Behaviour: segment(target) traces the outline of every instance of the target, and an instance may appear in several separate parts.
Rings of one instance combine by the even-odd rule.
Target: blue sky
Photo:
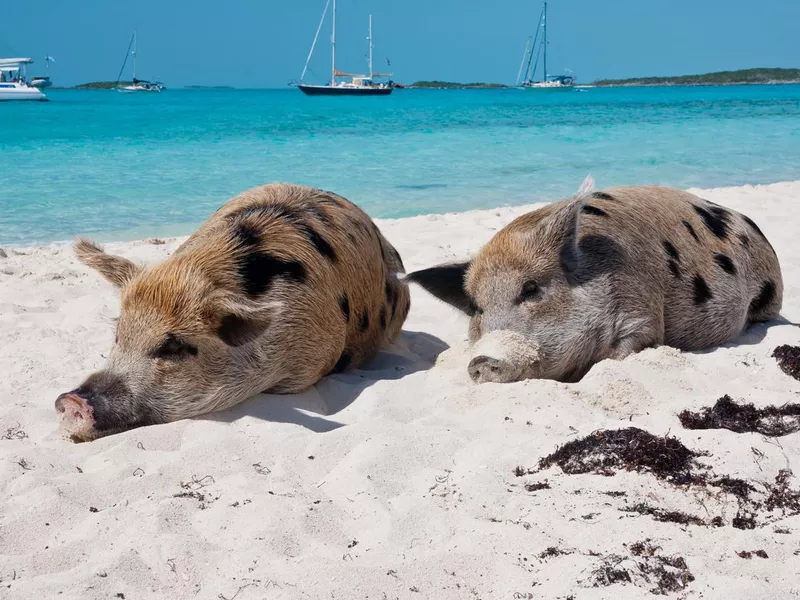
[[[138,77],[163,80],[167,85],[216,84],[244,87],[276,87],[298,78],[326,0],[147,0],[125,1],[93,0],[29,0],[5,3],[0,20],[0,56],[25,55],[38,60],[32,73],[40,72],[45,52],[57,59],[51,74],[58,85],[116,78],[133,28],[139,29]],[[581,82],[604,77],[687,74],[760,66],[800,68],[800,39],[795,30],[800,20],[800,0],[762,0],[756,3],[739,0],[549,0],[549,72],[556,75],[569,67]],[[534,29],[542,2],[525,0],[337,0],[337,67],[356,72],[365,68],[367,14],[373,13],[377,71],[383,68],[388,55],[395,80],[408,83],[420,79],[514,82],[526,40]],[[329,20],[323,27],[311,67],[321,81],[329,71]]]

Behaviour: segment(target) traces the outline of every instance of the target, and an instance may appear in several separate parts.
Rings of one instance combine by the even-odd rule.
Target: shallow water
[[[800,179],[800,86],[739,86],[731,87],[590,89],[583,93],[512,90],[441,91],[399,90],[384,98],[310,98],[295,90],[169,90],[160,94],[122,94],[109,91],[48,90],[51,103],[0,103],[0,244],[59,241],[84,233],[101,240],[188,233],[228,198],[249,187],[276,180],[308,184],[340,193],[363,207],[374,217],[396,217],[557,199],[573,192],[590,172],[601,186],[654,183],[683,187],[751,184]]]

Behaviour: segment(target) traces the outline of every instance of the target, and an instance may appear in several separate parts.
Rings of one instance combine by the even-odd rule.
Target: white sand
[[[0,262],[0,437],[0,467],[0,598],[264,598],[411,599],[639,598],[657,584],[634,576],[632,583],[592,588],[591,572],[609,555],[631,556],[626,546],[650,537],[665,556],[681,555],[695,578],[683,594],[695,598],[784,598],[800,596],[800,516],[760,515],[754,531],[732,528],[737,499],[714,490],[676,488],[645,473],[565,475],[558,466],[523,478],[513,475],[515,466],[533,467],[556,447],[598,429],[638,426],[660,436],[669,432],[691,448],[710,453],[702,459],[714,473],[772,483],[779,469],[791,468],[800,476],[800,433],[775,439],[723,430],[682,430],[676,413],[707,406],[726,393],[759,406],[800,401],[800,384],[780,371],[770,354],[777,344],[800,344],[800,328],[785,324],[754,328],[735,345],[703,353],[682,353],[666,347],[647,350],[624,361],[600,363],[577,385],[545,381],[475,385],[468,380],[464,350],[467,319],[416,288],[402,341],[362,371],[328,378],[301,396],[260,396],[227,413],[135,430],[78,446],[61,438],[52,402],[104,362],[119,301],[109,285],[78,263],[68,249],[53,246],[12,250]],[[411,270],[468,255],[529,206],[378,222]],[[800,182],[702,191],[706,198],[749,214],[770,238],[782,263],[785,286],[783,316],[800,323]],[[639,502],[687,512],[706,520],[721,515],[726,525],[718,528],[666,523],[619,510]],[[110,250],[144,262],[163,259],[182,241],[175,239],[162,246],[146,243],[108,244]],[[770,558],[741,559],[735,551],[764,549]],[[547,480],[551,488],[528,493],[524,485]],[[538,558],[550,546],[571,554]],[[204,498],[175,497],[194,488]]]

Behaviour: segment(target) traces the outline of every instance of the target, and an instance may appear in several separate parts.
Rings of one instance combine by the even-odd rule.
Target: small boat
[[[166,87],[160,82],[153,82],[136,78],[136,60],[138,44],[137,39],[137,32],[134,30],[124,61],[117,79],[117,85],[114,89],[120,92],[161,92]],[[126,64],[129,55],[133,57],[132,80],[131,84],[120,84],[120,80]]]
[[[26,65],[31,64],[34,62],[31,58],[12,58],[8,59],[0,59],[0,101],[43,101],[47,100],[45,94],[39,89],[30,85],[27,81],[26,76]]]
[[[41,89],[44,88],[49,87],[53,84],[48,76],[32,76],[30,82],[30,86]]]
[[[45,69],[47,74],[43,76],[31,76],[30,85],[40,89],[48,87],[52,85],[49,75],[49,66],[50,62],[55,62],[55,59],[49,55],[45,55],[44,59],[45,63]]]
[[[391,74],[373,73],[373,64],[372,15],[369,15],[369,28],[368,39],[369,43],[368,64],[369,74],[354,74],[342,72],[336,69],[335,56],[336,10],[336,0],[333,0],[331,48],[332,56],[330,81],[324,85],[307,84],[303,82],[321,28],[331,0],[327,1],[326,5],[315,36],[300,79],[300,83],[296,84],[299,89],[307,95],[346,95],[369,96],[383,96],[391,94],[394,87],[393,81],[381,82],[375,82],[374,79],[378,77],[390,77]],[[337,78],[349,77],[351,81],[337,81]]]
[[[572,75],[549,76],[547,72],[547,49],[548,45],[547,30],[547,2],[545,2],[539,19],[536,32],[532,39],[528,39],[517,79],[517,85],[524,89],[555,90],[574,90],[575,80]],[[543,58],[543,75],[541,80],[535,82],[536,71],[540,54]],[[540,30],[543,34],[540,46],[537,48]],[[534,61],[534,51],[536,51],[536,56]],[[524,79],[522,76],[524,66]],[[525,64],[527,59],[527,67]]]

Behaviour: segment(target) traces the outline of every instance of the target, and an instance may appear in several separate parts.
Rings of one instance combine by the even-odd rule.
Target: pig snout
[[[94,424],[94,409],[88,400],[77,390],[62,394],[55,400],[55,408],[61,415],[61,426],[63,431],[75,441],[87,441],[93,438]]]
[[[89,441],[113,433],[127,430],[154,422],[154,412],[148,408],[148,404],[137,400],[122,379],[107,372],[100,372],[91,376],[78,388],[60,395],[55,402],[55,408],[61,417],[61,431],[74,441]]]
[[[475,357],[471,360],[468,366],[468,371],[470,376],[474,382],[479,383],[489,382],[502,383],[510,382],[519,379],[517,371],[514,366],[502,360],[483,355]]]
[[[469,363],[468,372],[472,380],[476,383],[507,383],[535,377],[540,363],[540,354],[537,348],[520,333],[508,330],[495,330],[484,335],[473,345],[473,352],[474,356]]]

